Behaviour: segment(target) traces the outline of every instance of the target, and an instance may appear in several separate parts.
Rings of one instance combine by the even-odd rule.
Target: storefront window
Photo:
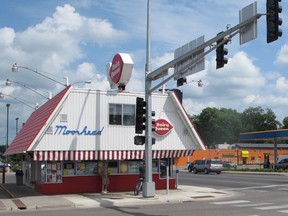
[[[109,124],[112,125],[134,125],[135,123],[135,105],[119,104],[109,104]]]
[[[83,161],[81,162],[77,162],[77,175],[81,176],[82,175],[91,175],[98,174],[98,163],[95,161]]]
[[[49,161],[47,163],[46,173],[47,171],[47,182],[51,182],[54,183],[58,182],[62,182],[62,169],[61,162],[57,162]]]
[[[63,164],[63,175],[66,176],[70,176],[75,175],[75,162],[71,161],[64,161]]]

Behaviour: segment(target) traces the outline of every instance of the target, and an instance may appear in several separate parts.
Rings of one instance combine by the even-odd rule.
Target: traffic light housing
[[[282,30],[278,27],[282,25],[282,20],[279,16],[279,15],[282,11],[282,7],[278,3],[282,1],[280,0],[267,0],[266,3],[266,10],[267,16],[266,14],[267,33],[267,44],[276,40],[280,37],[282,36]]]
[[[223,46],[227,44],[227,43],[228,42],[224,43],[220,45],[216,48],[216,69],[218,69],[224,67],[224,65],[228,63],[228,59],[224,56],[228,54],[228,49]],[[219,44],[223,42],[224,38],[222,38],[216,42],[218,43],[216,44]],[[220,34],[223,32],[218,33]]]
[[[145,125],[146,119],[145,115],[146,113],[146,103],[143,98],[137,97],[136,100],[136,116],[135,129],[135,133],[138,134],[142,134],[146,127]]]
[[[187,80],[186,78],[180,78],[178,79],[177,80],[177,87],[181,86],[188,81]]]

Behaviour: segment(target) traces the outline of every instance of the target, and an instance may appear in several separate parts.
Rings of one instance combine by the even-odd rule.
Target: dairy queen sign
[[[155,131],[154,132],[158,135],[162,136],[168,134],[173,128],[173,127],[167,120],[163,119],[158,119],[153,126],[155,127]]]

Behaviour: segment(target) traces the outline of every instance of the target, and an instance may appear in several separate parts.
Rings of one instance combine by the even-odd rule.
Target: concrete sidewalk
[[[0,211],[9,211],[30,210],[60,208],[60,209],[71,208],[91,208],[119,206],[127,206],[159,204],[170,203],[177,203],[222,198],[233,195],[231,191],[222,191],[209,188],[204,188],[180,185],[178,189],[166,191],[167,190],[157,190],[154,198],[145,198],[141,195],[136,196],[131,192],[125,192],[101,194],[97,193],[77,194],[51,195],[48,196],[39,194],[27,186],[18,186],[15,184],[2,184],[1,188],[8,191],[12,196],[14,198],[4,199],[0,199]]]

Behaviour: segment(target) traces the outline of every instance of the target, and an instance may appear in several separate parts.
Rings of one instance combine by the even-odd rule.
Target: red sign
[[[156,134],[161,136],[164,135],[168,134],[173,128],[173,127],[169,122],[164,119],[158,119],[153,126],[155,127],[155,131],[154,131]]]
[[[116,54],[113,59],[112,64],[111,66],[109,75],[112,81],[116,84],[118,83],[122,75],[123,67],[124,63],[121,56],[119,55],[121,54]]]

